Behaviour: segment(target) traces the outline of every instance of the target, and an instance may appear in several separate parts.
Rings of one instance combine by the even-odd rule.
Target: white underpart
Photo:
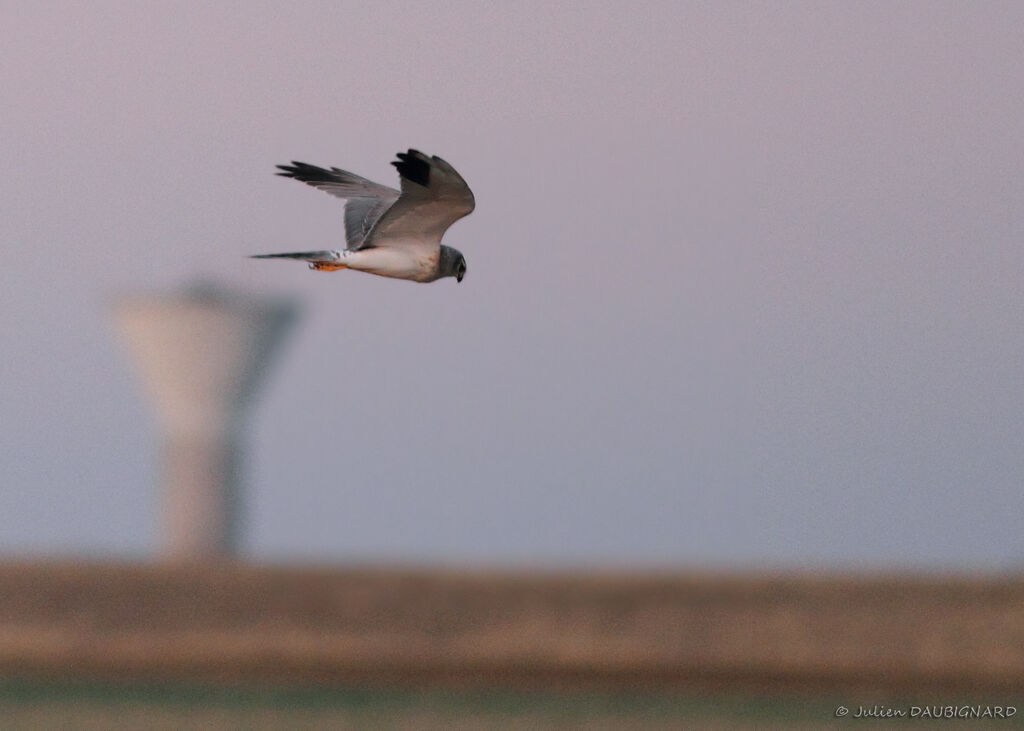
[[[340,252],[340,262],[351,269],[364,271],[382,276],[426,282],[437,278],[437,267],[440,254],[439,246],[418,240],[388,242],[390,246]]]

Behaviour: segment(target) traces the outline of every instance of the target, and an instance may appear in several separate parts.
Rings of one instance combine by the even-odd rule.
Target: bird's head
[[[439,265],[440,275],[444,277],[452,276],[456,278],[457,282],[461,282],[465,275],[467,267],[465,258],[462,253],[451,247],[442,245]]]

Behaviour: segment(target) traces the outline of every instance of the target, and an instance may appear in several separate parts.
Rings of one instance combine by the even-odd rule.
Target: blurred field
[[[578,692],[447,690],[422,691],[341,688],[337,689],[228,688],[179,685],[138,685],[56,684],[16,682],[0,686],[0,713],[3,728],[150,729],[507,729],[557,729],[562,728],[663,730],[685,728],[753,728],[767,724],[792,728],[820,728],[831,723],[835,705],[787,699]]]
[[[990,702],[1020,704],[1024,662],[1024,580],[1016,578],[757,576],[496,573],[386,568],[295,568],[237,564],[191,565],[9,562],[0,566],[0,701],[5,728],[679,728],[747,728],[763,723],[815,729],[832,722],[837,704]]]

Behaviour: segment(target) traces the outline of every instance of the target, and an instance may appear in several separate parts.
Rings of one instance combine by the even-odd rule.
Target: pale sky
[[[28,555],[147,556],[157,546],[156,427],[109,316],[119,293],[171,290],[196,277],[302,300],[305,313],[270,375],[251,418],[244,548],[255,559],[486,564],[877,568],[1019,570],[1024,563],[1024,13],[1022,3],[138,3],[20,3],[0,1],[0,238],[4,259],[0,306],[0,550]],[[446,236],[469,260],[466,280],[418,285],[349,272],[313,273],[298,264],[247,260],[249,253],[339,246],[342,240],[340,202],[272,172],[290,159],[341,167],[394,186],[393,154],[410,146],[442,156],[458,168],[476,193],[477,209]]]

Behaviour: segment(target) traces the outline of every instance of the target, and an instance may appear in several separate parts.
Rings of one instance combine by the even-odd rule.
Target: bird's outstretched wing
[[[367,238],[376,223],[400,196],[399,191],[338,168],[326,169],[293,160],[292,165],[278,165],[279,175],[296,179],[313,186],[345,201],[345,225],[347,250],[356,250],[368,247]]]
[[[401,178],[401,194],[377,221],[366,238],[366,245],[388,245],[390,241],[413,240],[439,246],[442,235],[454,222],[472,212],[475,206],[474,196],[465,181],[453,167],[439,157],[429,157],[413,148],[404,153],[398,153],[398,160],[392,163],[397,169]]]

